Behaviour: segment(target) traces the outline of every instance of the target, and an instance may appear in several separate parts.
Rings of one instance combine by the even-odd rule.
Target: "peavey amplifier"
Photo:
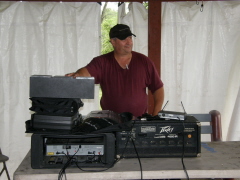
[[[199,122],[192,116],[186,116],[186,118],[184,121],[176,120],[163,120],[157,119],[149,121],[133,121],[132,131],[124,131],[116,133],[116,150],[117,154],[121,157],[128,158],[134,158],[138,157],[142,158],[146,157],[183,157],[196,157],[200,156],[201,148],[201,142],[200,138],[201,126]]]
[[[31,138],[31,165],[33,169],[51,168],[55,168],[60,169],[64,167],[97,168],[108,168],[113,166],[115,161],[115,135],[111,133],[105,133],[101,134],[74,135],[63,135],[41,134],[33,134]]]

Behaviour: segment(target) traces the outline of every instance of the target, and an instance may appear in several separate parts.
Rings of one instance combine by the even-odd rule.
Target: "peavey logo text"
[[[171,133],[172,132],[174,128],[173,128],[170,126],[167,126],[163,127],[159,127],[161,128],[160,133],[164,133],[163,132],[167,133]]]

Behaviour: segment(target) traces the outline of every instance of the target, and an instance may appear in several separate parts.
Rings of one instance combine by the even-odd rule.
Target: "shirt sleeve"
[[[101,72],[102,66],[101,59],[99,58],[93,58],[93,59],[86,67],[91,76],[95,78],[95,84],[99,84],[101,80]]]

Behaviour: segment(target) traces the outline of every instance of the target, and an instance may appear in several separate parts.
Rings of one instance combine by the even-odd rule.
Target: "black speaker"
[[[116,141],[117,155],[127,158],[136,158],[138,153],[140,158],[149,157],[183,157],[181,156],[190,157],[195,157],[200,156],[201,150],[201,126],[199,122],[192,116],[187,116],[185,121],[177,120],[162,120],[140,121],[133,121],[132,127],[132,131],[124,131],[116,133]]]
[[[33,134],[31,138],[31,165],[33,169],[52,168],[59,169],[63,167],[67,168],[68,167],[93,168],[108,168],[113,166],[115,161],[115,138],[114,134],[110,133],[105,133],[101,134],[74,135],[64,135],[42,134]]]
[[[93,99],[94,97],[94,82],[95,82],[93,77],[77,77],[77,78],[61,76],[41,75],[34,75],[30,77],[30,97],[59,98],[72,98],[89,99]]]

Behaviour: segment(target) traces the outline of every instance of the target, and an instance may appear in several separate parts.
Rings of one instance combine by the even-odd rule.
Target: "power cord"
[[[58,180],[62,180],[64,176],[65,178],[65,180],[67,180],[66,174],[66,170],[73,161],[72,161],[75,157],[76,153],[78,152],[80,148],[79,147],[75,154],[71,156],[69,155],[64,153],[65,155],[68,159],[66,163],[64,165],[60,171],[58,176]],[[80,162],[75,161],[76,166],[81,170],[83,171],[90,172],[102,172],[107,170],[113,166],[118,160],[117,158],[108,168],[107,168],[99,170],[86,170],[80,167],[79,164],[80,163],[95,162],[95,160],[94,160],[96,156],[94,153],[94,156],[91,158],[93,159],[87,160]],[[103,164],[108,164],[102,161],[100,156],[97,157],[99,157],[98,160],[100,162]]]
[[[67,180],[66,173],[65,171],[68,167],[72,161],[72,160],[75,156],[77,152],[78,152],[80,148],[78,148],[78,150],[74,153],[75,154],[71,156],[69,155],[68,154],[68,150],[66,155],[64,152],[65,155],[68,159],[66,163],[64,165],[60,171],[58,176],[58,180],[62,180],[64,175],[65,179],[66,180]]]
[[[117,159],[111,164],[112,165],[107,168],[99,170],[86,170],[80,167],[78,163],[76,163],[76,165],[81,171],[90,172],[101,172],[105,171],[109,169],[113,166],[114,166],[115,163],[118,162],[118,159]],[[102,164],[107,164],[103,162],[102,162]]]
[[[183,147],[182,145],[183,148],[181,160],[183,168],[184,171],[186,175],[188,180],[189,180],[189,176],[186,168],[184,163],[184,159],[183,161],[185,154],[185,141],[184,143],[185,139],[184,137],[185,137],[184,131],[185,127],[184,121],[182,121],[183,127],[183,132],[182,130],[183,138]]]
[[[119,160],[122,159],[123,155],[124,157],[124,153],[128,144],[130,139],[131,139],[131,141],[134,147],[135,153],[136,151],[137,158],[139,162],[140,169],[141,175],[141,180],[143,179],[142,166],[141,162],[137,149],[135,145],[135,143],[131,135],[132,135],[132,131],[136,121],[133,121],[133,123],[130,130],[128,132],[129,134],[127,136],[127,140],[125,144],[125,146],[123,150]]]
[[[141,180],[143,179],[142,166],[140,158],[137,150],[133,139],[131,137],[132,143],[133,144],[137,157],[137,158],[139,162],[140,169],[141,175]]]
[[[127,136],[127,140],[125,144],[125,146],[121,154],[120,159],[122,158],[125,152],[125,151],[130,139],[131,139],[132,131],[135,124],[135,121],[133,121],[133,123],[129,131],[128,132]]]

